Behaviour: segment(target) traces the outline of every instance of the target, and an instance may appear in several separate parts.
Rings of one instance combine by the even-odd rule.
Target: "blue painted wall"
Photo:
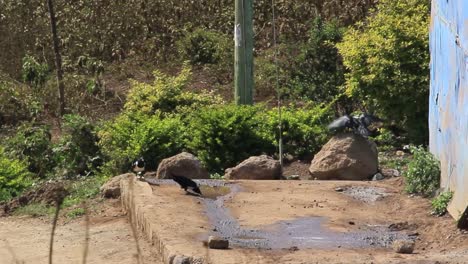
[[[453,201],[449,207],[449,211],[457,220],[468,207],[468,71],[468,0],[432,0],[432,16],[430,28],[431,76],[429,126],[430,132],[430,149],[441,162],[442,176],[442,186],[456,192]]]

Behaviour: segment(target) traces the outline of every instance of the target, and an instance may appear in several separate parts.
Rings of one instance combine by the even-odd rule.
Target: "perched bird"
[[[383,120],[375,116],[367,114],[361,114],[363,115],[355,116],[345,115],[335,120],[328,125],[328,129],[335,132],[338,131],[343,131],[347,129],[351,130],[356,134],[360,135],[366,138],[371,135],[371,130],[370,132],[369,127],[373,123],[378,122],[382,122]]]
[[[133,162],[132,167],[133,172],[136,173],[139,178],[140,179],[142,179],[144,177],[142,176],[145,170],[145,162],[143,157],[140,157],[140,158]]]
[[[178,183],[181,187],[183,189],[188,193],[190,193],[198,195],[202,195],[202,194],[196,182],[188,178],[187,177],[174,175],[173,178],[174,181]]]

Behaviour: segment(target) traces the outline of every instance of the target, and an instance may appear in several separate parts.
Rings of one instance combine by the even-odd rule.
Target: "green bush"
[[[128,172],[131,166],[131,162],[140,156],[144,156],[148,170],[155,170],[160,161],[165,158],[179,153],[183,150],[185,133],[185,128],[184,124],[179,117],[167,117],[163,118],[159,115],[154,115],[134,114],[130,115],[122,114],[113,121],[106,123],[99,132],[100,141],[99,144],[107,161],[105,166],[108,173],[114,174],[119,173]]]
[[[282,107],[282,127],[283,153],[291,155],[294,157],[299,159],[308,158],[319,151],[328,138],[327,131],[327,125],[329,122],[332,115],[329,107],[319,105],[321,106],[296,108],[297,107]],[[279,122],[277,109],[274,109],[267,112],[268,117],[266,121],[267,128],[268,133],[275,136],[275,146],[277,146],[279,132],[278,128]]]
[[[188,34],[177,42],[178,51],[183,60],[190,60],[192,65],[213,64],[221,64],[232,61],[233,53],[233,44],[228,36],[214,31],[210,31],[199,28]]]
[[[101,162],[100,151],[98,145],[98,138],[95,131],[95,127],[84,118],[78,115],[65,115],[63,118],[63,134],[59,143],[53,148],[54,155],[57,165],[56,171],[59,175],[67,177],[72,177],[80,175],[87,175],[91,174],[93,170],[97,169]]]
[[[37,61],[34,57],[27,55],[23,58],[22,71],[22,77],[23,81],[29,84],[35,88],[42,87],[45,83],[47,79],[49,73],[49,69],[47,64],[42,64]]]
[[[38,115],[42,108],[40,102],[36,96],[35,97],[29,86],[19,83],[12,79],[0,73],[0,127],[4,124],[15,125],[19,122],[29,120]]]
[[[29,171],[37,175],[38,177],[43,178],[50,172],[55,165],[52,148],[51,136],[48,126],[31,123],[25,123],[18,127],[15,135],[7,140],[6,151],[11,154],[11,156],[27,162]]]
[[[341,93],[340,88],[345,82],[343,61],[335,45],[342,39],[344,29],[335,21],[324,22],[319,16],[313,22],[308,35],[308,40],[303,44],[299,46],[300,50],[299,54],[294,57],[294,69],[291,70],[292,90],[296,94],[301,97],[306,98],[318,103],[328,102],[334,99],[337,95]]]
[[[394,121],[408,133],[408,137],[414,142],[421,143],[427,142],[428,136],[427,120],[429,85],[429,44],[428,35],[430,16],[430,1],[422,0],[380,0],[374,13],[366,22],[358,23],[358,26],[347,31],[344,37],[344,41],[338,45],[339,50],[349,71],[346,77],[347,94],[355,97],[361,101],[369,108],[375,108],[381,116]]]
[[[26,164],[19,160],[10,158],[5,151],[4,148],[0,147],[0,201],[4,201],[12,198],[20,194],[23,190],[31,185],[31,175],[28,171]]]
[[[439,187],[440,185],[440,163],[431,153],[427,151],[422,147],[417,147],[411,146],[410,149],[413,156],[412,160],[408,163],[408,169],[404,175],[406,180],[406,191],[410,193],[414,193],[419,194],[426,196],[432,196]]]
[[[263,107],[226,105],[222,106],[208,107],[201,109],[188,118],[188,138],[187,146],[207,167],[210,172],[224,173],[224,169],[234,166],[241,161],[251,156],[266,153],[270,154],[274,153],[274,133],[268,138],[269,132],[264,124],[267,122],[264,115],[258,114],[265,110]]]
[[[447,211],[447,207],[450,202],[451,201],[453,196],[453,192],[447,191],[449,192],[444,192],[442,193],[431,201],[432,208],[433,210],[433,214],[440,216],[444,215]]]
[[[164,113],[171,113],[183,111],[187,111],[201,107],[205,105],[217,104],[222,103],[222,99],[218,96],[207,92],[197,93],[184,91],[191,77],[191,69],[185,64],[180,74],[174,77],[166,75],[158,71],[153,72],[155,79],[152,85],[135,81],[132,81],[132,87],[128,95],[124,110],[127,113],[134,113],[153,114],[157,112]]]

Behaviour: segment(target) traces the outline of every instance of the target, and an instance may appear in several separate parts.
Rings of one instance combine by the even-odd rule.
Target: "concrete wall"
[[[449,207],[449,211],[456,220],[468,221],[467,216],[468,212],[462,217],[468,206],[468,0],[432,0],[432,17],[430,29],[431,75],[429,123],[430,131],[430,149],[441,162],[442,176],[442,186],[456,192],[453,201]]]

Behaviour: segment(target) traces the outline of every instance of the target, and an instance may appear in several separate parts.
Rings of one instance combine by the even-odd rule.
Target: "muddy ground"
[[[145,229],[150,229],[153,238],[148,237],[148,230],[144,230],[145,237],[139,237],[145,263],[162,263],[157,250],[165,249],[178,254],[195,255],[208,259],[213,263],[468,263],[468,233],[455,228],[455,223],[449,216],[435,217],[430,214],[430,204],[427,199],[409,196],[403,192],[402,178],[391,178],[378,182],[273,181],[200,182],[206,197],[190,196],[170,181],[157,186],[145,187],[146,183],[139,182],[135,187],[136,203],[140,203],[141,221],[146,221]],[[91,237],[89,259],[88,263],[137,263],[135,258],[136,248],[127,216],[122,210],[119,201],[104,201],[91,216]],[[19,263],[14,259],[28,263],[47,263],[50,219],[36,219],[28,217],[0,217],[0,264]],[[54,258],[55,263],[81,263],[84,235],[84,218],[72,220],[63,218],[58,225]],[[397,254],[389,247],[392,241],[397,238],[412,239],[416,244],[414,253],[409,255]],[[232,242],[229,250],[208,250],[203,242],[210,235],[226,236]],[[215,189],[205,185],[222,186]],[[146,188],[146,193],[138,188]]]

